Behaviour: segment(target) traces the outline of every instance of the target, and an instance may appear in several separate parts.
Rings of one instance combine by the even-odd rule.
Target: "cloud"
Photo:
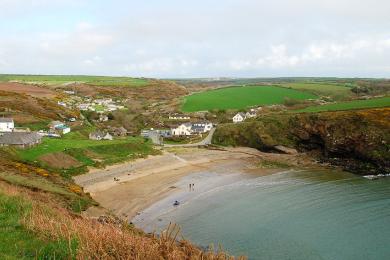
[[[300,50],[294,52],[290,50],[287,44],[271,45],[266,55],[244,59],[231,59],[225,62],[220,60],[213,65],[221,70],[227,64],[231,70],[238,71],[267,69],[276,71],[280,69],[291,69],[312,67],[314,65],[327,67],[327,64],[350,66],[352,65],[356,67],[365,66],[364,61],[368,59],[379,59],[384,56],[390,57],[390,43],[389,39],[376,39],[364,40],[360,39],[343,42],[329,42],[313,43],[309,44]],[[380,71],[387,71],[389,66],[386,63],[381,66],[376,65],[375,68]],[[360,61],[362,66],[355,62]]]
[[[390,41],[388,30],[390,23],[387,12],[390,8],[390,1],[380,0],[367,1],[337,0],[322,1],[302,0],[291,1],[281,0],[268,1],[262,0],[179,1],[175,0],[133,1],[43,0],[0,0],[0,72],[17,73],[42,73],[124,75],[156,77],[237,76],[283,76],[298,75],[357,76],[390,76]]]

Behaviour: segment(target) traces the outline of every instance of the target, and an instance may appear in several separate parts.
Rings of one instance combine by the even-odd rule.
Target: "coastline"
[[[104,169],[92,169],[89,173],[74,177],[76,183],[81,186],[105,209],[122,219],[130,222],[143,211],[159,201],[176,192],[179,194],[188,188],[188,184],[176,185],[186,176],[196,176],[195,180],[191,180],[196,185],[202,183],[202,173],[211,172],[227,178],[232,174],[267,175],[286,169],[274,168],[259,168],[258,164],[261,159],[282,162],[288,162],[291,167],[312,166],[316,164],[304,155],[271,154],[261,152],[255,149],[239,147],[241,148],[229,148],[221,150],[215,150],[192,148],[174,148],[165,150],[163,154],[120,164],[110,166]],[[97,217],[102,214],[102,210],[98,210],[92,208],[84,213],[91,217]]]

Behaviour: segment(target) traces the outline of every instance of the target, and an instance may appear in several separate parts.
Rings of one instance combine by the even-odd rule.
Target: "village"
[[[122,109],[125,109],[125,107],[120,99],[114,100],[111,98],[103,98],[95,99],[90,96],[81,96],[77,95],[76,91],[68,90],[64,90],[63,92],[67,96],[56,103],[59,105],[71,109],[77,109],[81,111],[93,111],[99,113],[106,113]]]
[[[73,117],[67,119],[68,123],[56,120],[50,122],[45,129],[41,129],[37,131],[32,131],[28,128],[24,127],[15,127],[16,124],[13,118],[6,118],[4,117],[0,119],[0,146],[14,146],[18,148],[24,149],[32,147],[41,143],[43,137],[52,138],[60,138],[71,132],[71,124],[75,124],[78,126],[83,125],[83,120]],[[144,129],[140,131],[140,136],[150,140],[157,145],[163,145],[163,140],[173,140],[182,142],[187,140],[204,138],[204,135],[210,132],[216,124],[206,120],[201,120],[194,118],[187,114],[172,113],[167,116],[167,121],[171,122],[169,128],[155,129],[157,128]],[[98,121],[103,122],[108,121],[108,117],[103,112],[124,108],[124,106],[112,104],[112,99],[82,99],[79,97],[75,96],[71,100],[58,105],[70,108],[76,108],[82,111],[88,110],[97,112],[95,106],[100,106],[105,109],[102,109]],[[104,129],[94,129],[89,133],[88,138],[95,141],[111,140],[133,134],[123,127],[113,127],[109,126]],[[233,123],[239,123],[251,118],[256,117],[261,108],[252,108],[245,113],[240,111],[231,118]],[[89,103],[78,103],[74,100],[89,100]],[[69,90],[66,94],[73,95]]]

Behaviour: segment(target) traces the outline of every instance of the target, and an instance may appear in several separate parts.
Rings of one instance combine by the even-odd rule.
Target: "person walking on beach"
[[[194,184],[192,184],[192,190],[194,190]]]
[[[190,192],[191,190],[191,186],[192,184],[190,182],[189,187]]]

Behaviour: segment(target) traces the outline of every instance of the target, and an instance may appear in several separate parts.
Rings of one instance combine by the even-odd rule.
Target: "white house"
[[[244,121],[246,119],[246,115],[244,113],[240,112],[238,113],[232,118],[233,122],[234,123],[238,123]]]
[[[57,104],[64,107],[67,107],[67,104],[65,102],[59,101],[58,100]]]
[[[113,140],[113,136],[108,133],[100,131],[97,131],[89,134],[89,139],[94,140]]]
[[[87,111],[90,107],[90,104],[83,103],[81,104],[80,105],[79,103],[78,108],[83,111]]]
[[[65,124],[65,123],[58,121],[53,121],[49,124],[49,128],[53,131],[63,134],[66,134],[70,132],[71,131],[70,127]]]
[[[13,132],[13,131],[15,127],[14,126],[14,122],[12,118],[0,118],[0,132]]]
[[[172,135],[177,136],[187,136],[192,134],[192,124],[190,123],[184,123],[178,126],[179,127],[173,128],[171,129]]]
[[[103,114],[100,114],[99,116],[99,120],[100,122],[104,122],[108,121],[108,116]]]
[[[246,117],[247,118],[253,118],[257,116],[257,114],[254,110],[250,109],[252,110],[248,112],[247,111],[245,115]]]

